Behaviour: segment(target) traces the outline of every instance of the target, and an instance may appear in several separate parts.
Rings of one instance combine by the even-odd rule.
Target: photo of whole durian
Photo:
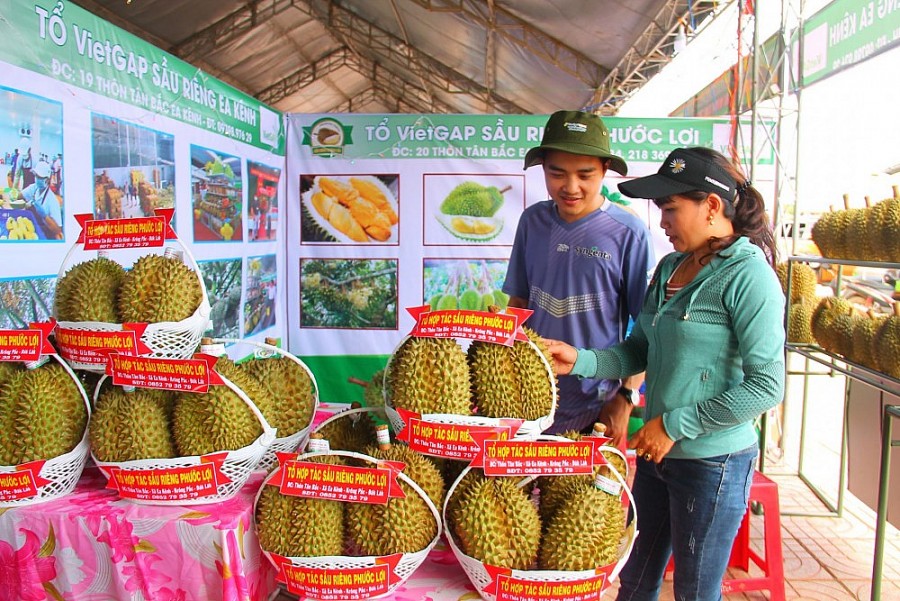
[[[472,181],[464,181],[454,187],[439,205],[439,209],[435,216],[439,223],[456,238],[473,242],[484,242],[492,240],[498,236],[503,229],[504,220],[496,215],[504,203],[503,194],[510,190],[512,186],[505,186],[501,188]]]
[[[398,180],[397,175],[362,175],[354,176],[321,175],[301,178],[301,237],[304,242],[365,243],[389,244],[398,242],[399,209],[397,200]]]

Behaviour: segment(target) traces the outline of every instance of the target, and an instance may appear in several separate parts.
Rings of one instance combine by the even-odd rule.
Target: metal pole
[[[900,445],[900,441],[892,441],[892,428],[893,418],[900,418],[900,406],[892,405],[886,405],[883,411],[882,438],[882,451],[879,480],[879,486],[872,582],[870,601],[879,601],[881,597],[886,525],[887,517],[890,470],[891,449],[895,444]]]

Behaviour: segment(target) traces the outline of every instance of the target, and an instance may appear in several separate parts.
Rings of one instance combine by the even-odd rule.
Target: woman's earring
[[[709,215],[708,220],[708,224],[710,227],[714,226],[715,220],[714,222],[714,217],[713,215]]]

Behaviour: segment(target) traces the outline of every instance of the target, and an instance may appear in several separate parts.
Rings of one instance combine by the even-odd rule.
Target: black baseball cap
[[[656,174],[638,178],[618,184],[619,190],[627,196],[635,198],[656,199],[692,191],[701,191],[718,194],[725,199],[734,202],[737,192],[736,180],[724,169],[706,155],[691,148],[677,148],[669,154]]]
[[[601,118],[596,114],[579,111],[557,111],[550,116],[545,126],[540,146],[532,148],[527,152],[524,162],[524,169],[543,162],[543,158],[545,150],[557,150],[580,155],[592,156],[611,160],[610,168],[622,175],[627,175],[627,165],[624,160],[610,152],[609,133]]]

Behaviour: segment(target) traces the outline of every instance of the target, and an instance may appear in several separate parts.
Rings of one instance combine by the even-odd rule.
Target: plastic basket
[[[436,413],[429,413],[420,415],[421,421],[434,423],[471,426],[501,427],[507,425],[510,419],[519,419],[512,416],[505,418],[494,418],[475,415],[467,415]],[[552,425],[558,403],[558,390],[553,386],[551,408],[549,413],[536,419],[530,420],[524,420],[514,435],[515,438],[534,438]],[[389,384],[390,373],[394,356],[398,349],[411,337],[406,335],[396,347],[388,360],[385,372],[384,389],[385,399],[385,411],[395,431],[399,433],[405,428],[406,424],[398,411],[392,404]],[[552,367],[547,361],[540,349],[529,339],[528,343],[540,357],[550,378],[555,379]]]
[[[390,584],[387,591],[369,598],[386,598],[406,582],[415,570],[421,565],[440,538],[443,531],[443,526],[440,513],[432,501],[419,485],[401,471],[396,476],[411,487],[425,502],[432,514],[437,525],[435,536],[425,548],[413,553],[403,553],[393,570],[398,579]],[[351,570],[370,567],[377,565],[378,556],[323,556],[319,557],[287,557],[291,565],[308,569]],[[296,460],[301,460],[328,455],[360,459],[376,465],[380,460],[368,455],[349,451],[331,450],[330,451],[306,453],[298,456]],[[254,523],[259,500],[269,481],[275,477],[282,468],[280,466],[268,475],[257,493],[254,505]],[[280,570],[280,565],[268,550],[262,549],[263,553],[276,569]]]
[[[161,358],[182,359],[191,357],[196,350],[203,334],[209,327],[210,304],[205,284],[197,263],[189,249],[179,238],[166,239],[166,244],[175,243],[180,247],[188,265],[192,268],[200,283],[201,291],[201,302],[192,315],[180,321],[149,323],[139,339],[149,350],[146,356]],[[66,329],[89,332],[115,332],[124,330],[123,324],[91,321],[58,321],[58,327]],[[61,265],[58,275],[58,280],[62,278],[69,269],[77,264],[95,257],[96,251],[86,251],[82,242],[76,242],[69,250]],[[74,368],[102,373],[106,370],[106,363],[81,361],[65,356],[71,354],[67,345],[58,341],[61,353]],[[166,247],[150,247],[148,248],[126,249],[110,251],[110,257],[114,253],[130,253],[137,257],[149,254],[162,254]]]
[[[330,424],[341,419],[356,419],[360,418],[364,415],[370,414],[374,414],[383,420],[388,421],[384,407],[349,407],[340,410],[318,423],[312,432],[317,433]],[[335,451],[347,449],[332,449]]]
[[[134,503],[150,505],[194,505],[222,501],[232,498],[249,479],[275,438],[275,431],[268,423],[253,401],[237,386],[226,378],[220,375],[222,381],[244,401],[262,426],[263,432],[253,443],[239,449],[210,453],[203,456],[188,456],[172,458],[145,459],[122,462],[105,462],[93,457],[94,461],[108,480],[115,473],[142,472],[149,470],[175,470],[210,464],[210,457],[215,456],[222,460],[215,462],[219,473],[225,477],[217,481],[215,493],[191,498],[166,499],[156,498],[134,498],[127,496],[122,497]],[[95,401],[107,376],[103,377],[96,388]]]
[[[497,596],[487,590],[494,581],[486,564],[464,553],[458,546],[448,527],[447,536],[448,544],[468,577],[482,598],[488,601],[495,601]],[[619,557],[609,572],[605,585],[601,590],[600,595],[614,582],[630,555],[637,535],[637,515],[632,494],[623,477],[612,465],[608,464],[611,472],[622,487],[633,510],[620,545]],[[597,566],[597,569],[576,571],[542,570],[507,570],[495,567],[513,579],[551,583],[568,583],[582,581],[595,577],[598,569],[608,566]],[[472,467],[465,468],[447,492],[442,510],[443,520],[447,523],[446,513],[448,504],[457,486]],[[604,447],[604,451],[609,450],[625,460],[624,453],[613,447]],[[564,441],[569,439],[555,436],[541,436],[540,440],[555,440]],[[532,476],[521,479],[523,484],[531,481],[536,478]]]
[[[75,487],[80,478],[87,460],[89,449],[87,422],[81,439],[72,450],[62,455],[45,460],[37,473],[28,470],[35,485],[35,494],[17,499],[0,500],[0,507],[4,508],[31,505],[55,499],[70,493]],[[89,422],[91,414],[91,404],[82,384],[68,364],[55,353],[51,357],[60,363],[76,384],[84,401]],[[23,467],[32,464],[13,466],[0,466],[0,476],[24,474]]]
[[[312,382],[314,394],[314,403],[309,422],[299,431],[285,434],[276,429],[276,436],[255,469],[268,471],[278,464],[276,453],[285,452],[296,452],[306,446],[314,417],[319,405],[319,390],[315,376],[304,362],[291,353],[276,346],[261,342],[240,339],[220,338],[214,338],[212,343],[237,344],[244,344],[252,346],[256,349],[254,360],[264,360],[269,357],[281,356],[290,360],[299,365],[307,374]]]

